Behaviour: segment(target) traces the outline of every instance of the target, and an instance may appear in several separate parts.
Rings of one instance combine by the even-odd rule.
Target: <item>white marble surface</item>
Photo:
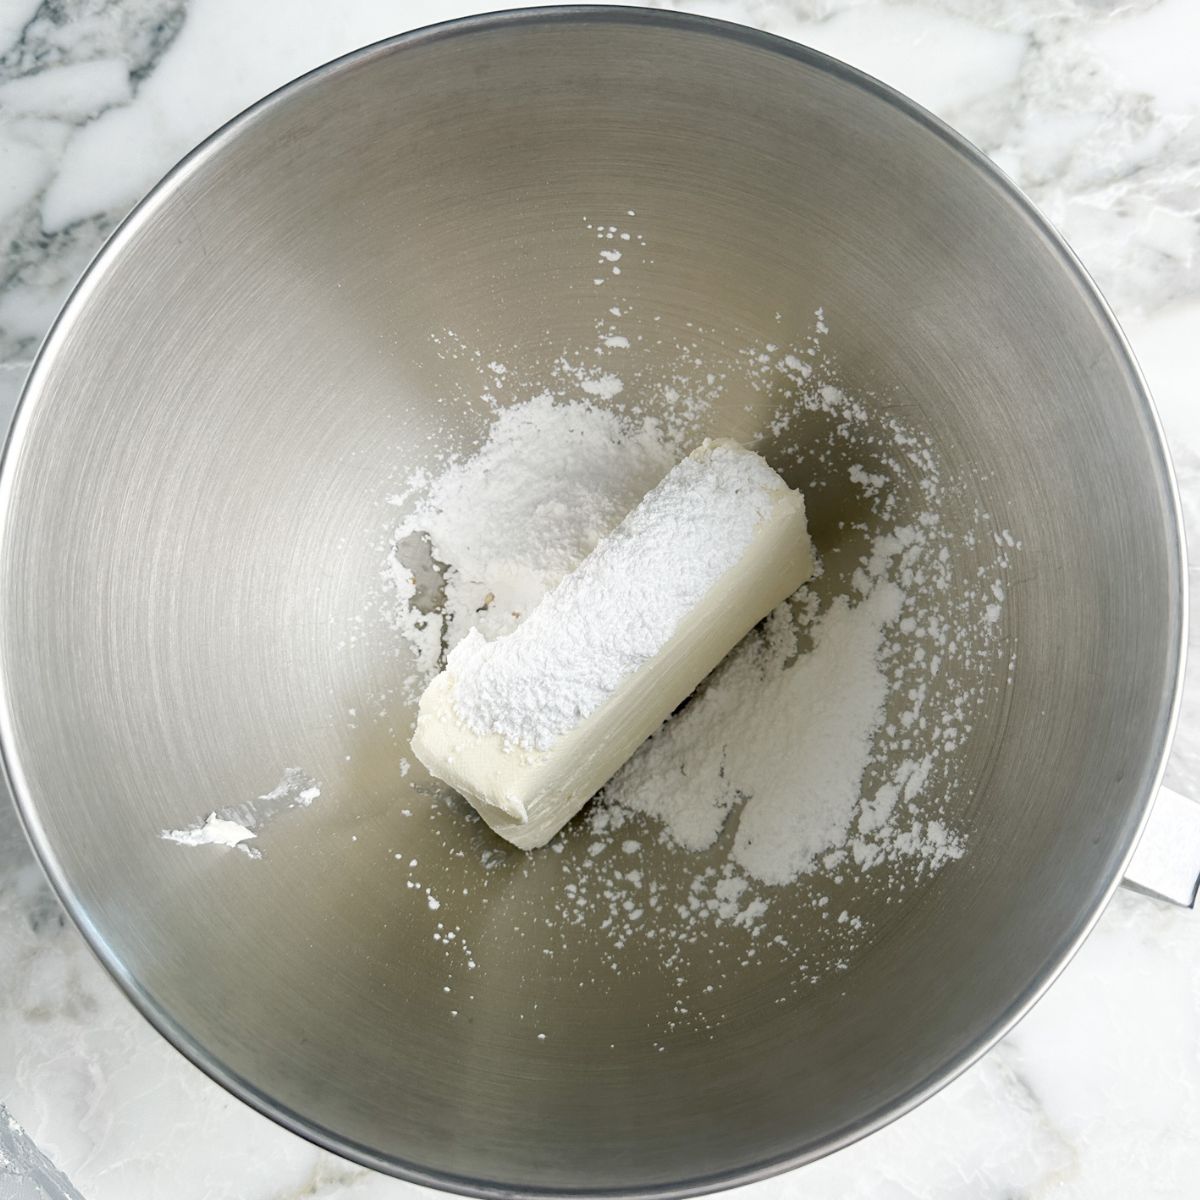
[[[934,0],[922,5],[852,0],[713,0],[679,6],[760,25],[841,56],[906,91],[959,128],[999,162],[1065,232],[1113,303],[1150,378],[1170,437],[1194,545],[1200,545],[1200,119],[1200,4],[1195,0]],[[402,29],[472,10],[456,0],[44,0],[0,0],[0,422],[6,421],[32,353],[73,279],[124,210],[192,143],[258,96],[329,57]],[[1122,892],[1050,995],[999,1047],[936,1098],[882,1132],[825,1161],[742,1192],[748,1197],[1074,1198],[1200,1196],[1200,916]],[[335,1159],[269,1123],[208,1081],[144,1023],[91,957],[44,884],[7,808],[0,801],[0,1100],[88,1200],[283,1200],[294,1197],[394,1198],[418,1190]],[[1200,796],[1200,656],[1196,654],[1168,782]]]

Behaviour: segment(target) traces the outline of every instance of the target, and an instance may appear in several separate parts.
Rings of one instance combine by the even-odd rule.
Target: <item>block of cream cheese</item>
[[[430,772],[466,797],[497,834],[529,850],[547,843],[754,625],[810,577],[812,562],[803,501],[761,457],[731,440],[707,440],[674,468],[574,571],[562,579],[512,633],[488,642],[474,629],[450,652],[445,670],[431,681],[420,701],[413,751]]]

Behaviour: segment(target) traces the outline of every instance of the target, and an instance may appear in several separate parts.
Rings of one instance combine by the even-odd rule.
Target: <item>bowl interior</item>
[[[34,371],[5,467],[0,555],[6,757],[37,848],[101,954],[152,1017],[207,1069],[298,1129],[387,1170],[468,1190],[672,1190],[738,1178],[833,1147],[947,1078],[1047,981],[1103,901],[1136,832],[1167,739],[1180,639],[1178,534],[1161,443],[1128,357],[1095,295],[1043,226],[981,162],[929,121],[850,72],[793,46],[694,19],[615,12],[477,20],[366,51],[276,96],[200,150],[124,226],[72,300]],[[968,837],[965,858],[894,893],[844,895],[872,930],[840,971],[822,914],[804,888],[776,898],[775,919],[812,961],[762,948],[736,927],[690,941],[682,926],[614,948],[599,899],[576,924],[545,920],[565,876],[588,867],[588,832],[574,827],[562,853],[488,861],[489,834],[434,794],[419,767],[400,777],[413,712],[402,696],[412,663],[385,615],[379,577],[397,514],[387,500],[414,470],[480,445],[490,425],[488,360],[508,364],[507,404],[552,375],[560,355],[589,355],[610,305],[631,338],[625,392],[654,411],[684,355],[726,374],[704,430],[744,438],[762,430],[784,387],[747,371],[746,348],[804,341],[820,307],[830,328],[822,343],[846,389],[928,439],[957,487],[945,503],[955,586],[968,587],[994,548],[968,534],[978,528],[1019,538],[993,650],[977,670],[981,704],[947,786],[948,815]],[[862,497],[844,481],[852,461],[818,412],[761,443],[810,499],[815,541],[830,563],[861,552],[861,535],[840,526]],[[321,802],[282,814],[260,833],[262,856],[166,844],[158,834],[275,785],[288,765],[321,781]],[[596,224],[633,232],[624,272],[596,286]],[[644,824],[644,872],[676,887],[682,857]]]

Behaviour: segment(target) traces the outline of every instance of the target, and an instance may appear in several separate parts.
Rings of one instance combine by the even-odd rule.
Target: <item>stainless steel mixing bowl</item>
[[[1035,1000],[1087,933],[1122,872],[1159,776],[1176,704],[1184,613],[1180,529],[1168,464],[1147,393],[1109,311],[1059,238],[983,157],[906,99],[832,60],[766,35],[695,18],[650,11],[582,9],[487,16],[398,38],[341,59],[266,99],[191,154],[123,224],[71,298],[34,367],[4,462],[0,556],[4,758],[30,835],[65,904],[130,997],[167,1037],[232,1091],[295,1130],[348,1156],[420,1182],[487,1195],[569,1192],[679,1195],[761,1177],[842,1146],[929,1095],[996,1040]],[[535,918],[554,855],[492,881],[491,906],[456,911],[480,965],[455,976],[456,1018],[445,1003],[446,955],[423,897],[399,885],[394,852],[426,861],[447,887],[476,885],[479,855],[452,856],[466,823],[406,824],[400,809],[428,805],[419,773],[398,778],[409,712],[381,703],[406,668],[393,636],[367,613],[387,539],[387,492],[439,448],[477,444],[485,424],[479,408],[449,400],[480,393],[477,360],[431,341],[447,329],[516,366],[595,341],[596,293],[579,271],[582,221],[620,220],[634,208],[654,269],[627,273],[624,295],[652,372],[656,339],[687,339],[714,356],[797,327],[823,304],[843,380],[929,435],[979,507],[1023,539],[1002,630],[1017,659],[1010,684],[1004,670],[962,763],[955,818],[970,830],[970,854],[876,917],[880,933],[847,970],[794,994],[786,962],[732,974],[706,1028],[660,1035],[677,996],[654,955],[632,948],[622,971],[599,969],[585,923],[567,952],[544,955]],[[322,780],[322,801],[263,830],[264,858],[167,846],[157,832],[269,787],[293,763]],[[732,385],[713,430],[738,434],[771,397]],[[830,553],[838,522],[818,505],[816,539]],[[968,578],[978,553],[962,540],[954,567]]]

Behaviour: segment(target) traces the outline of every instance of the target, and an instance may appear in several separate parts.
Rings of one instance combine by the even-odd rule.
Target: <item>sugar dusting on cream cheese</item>
[[[782,484],[762,459],[733,445],[706,443],[704,457],[685,457],[575,571],[566,576],[507,638],[487,640],[474,628],[449,655],[449,668],[458,671],[453,703],[459,719],[474,733],[498,733],[510,745],[543,752],[598,709],[625,679],[651,660],[665,645],[682,620],[725,572],[737,563],[772,510]]]

